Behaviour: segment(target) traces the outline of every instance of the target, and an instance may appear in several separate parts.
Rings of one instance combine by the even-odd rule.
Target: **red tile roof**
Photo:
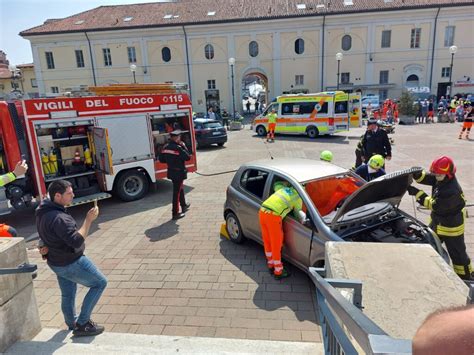
[[[398,10],[402,9],[427,8],[454,6],[465,6],[474,5],[474,0],[395,0],[388,2],[381,0],[353,0],[353,5],[345,6],[343,0],[181,0],[174,2],[150,3],[139,4],[110,6],[102,6],[62,19],[47,20],[44,24],[22,31],[20,35],[25,36],[71,32],[99,31],[151,27],[166,27],[170,26],[212,23],[254,21],[303,16],[314,16],[326,14],[332,14]],[[306,4],[306,9],[298,9],[296,4]],[[215,11],[215,15],[209,17],[208,12]],[[132,17],[128,22],[123,20],[128,17]],[[167,14],[171,18],[164,18]],[[323,7],[317,5],[327,4]]]

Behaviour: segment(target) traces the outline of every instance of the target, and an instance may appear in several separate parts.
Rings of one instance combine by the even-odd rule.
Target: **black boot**
[[[189,203],[185,204],[185,205],[181,207],[182,211],[182,213],[184,213],[188,211],[191,205],[192,204]]]
[[[184,213],[178,213],[172,216],[173,221],[174,220],[177,220],[182,218],[186,216],[185,215]]]

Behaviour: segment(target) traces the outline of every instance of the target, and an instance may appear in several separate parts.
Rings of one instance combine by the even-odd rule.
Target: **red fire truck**
[[[11,102],[0,102],[0,174],[11,170],[19,160],[26,159],[30,168],[26,175],[0,189],[0,214],[9,213],[12,209],[23,209],[46,197],[48,184],[55,180],[66,179],[72,183],[75,194],[74,205],[110,197],[110,191],[124,201],[138,200],[145,195],[151,183],[166,177],[166,165],[158,162],[158,155],[173,129],[184,130],[183,139],[193,155],[186,165],[190,172],[196,171],[197,167],[191,102],[187,94],[176,91],[167,93],[153,94],[72,97],[61,97],[46,99],[34,99]]]

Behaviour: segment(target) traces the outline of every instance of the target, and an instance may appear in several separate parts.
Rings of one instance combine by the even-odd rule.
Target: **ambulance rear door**
[[[362,125],[362,119],[361,102],[361,98],[360,94],[356,93],[353,93],[349,94],[349,109],[350,123],[350,127],[361,127]]]

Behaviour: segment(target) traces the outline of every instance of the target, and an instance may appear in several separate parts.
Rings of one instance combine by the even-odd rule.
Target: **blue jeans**
[[[78,324],[83,325],[90,320],[91,314],[94,308],[107,285],[107,280],[104,275],[100,272],[90,259],[85,256],[81,256],[80,258],[71,264],[62,267],[49,265],[52,270],[56,273],[62,296],[61,301],[61,306],[65,321],[69,327],[73,327],[75,322]],[[76,317],[75,300],[77,288],[77,284],[90,288],[83,301],[80,314],[76,322]]]

